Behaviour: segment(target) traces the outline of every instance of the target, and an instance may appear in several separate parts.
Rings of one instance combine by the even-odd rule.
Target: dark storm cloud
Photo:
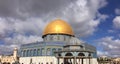
[[[16,13],[16,8],[18,7],[18,3],[17,0],[0,0],[0,16],[3,17],[10,17],[18,15]]]
[[[26,17],[24,15],[26,14],[27,17],[32,16],[42,16],[47,14],[51,12],[55,12],[58,11],[66,6],[72,2],[74,1],[70,0],[0,0],[0,16],[3,17],[14,17],[12,18],[19,17],[17,18],[22,17]]]
[[[27,13],[38,15],[50,13],[52,11],[53,12],[61,10],[60,9],[65,7],[66,6],[70,3],[71,3],[71,0],[26,0],[28,1],[24,0],[20,0],[20,10],[24,12],[29,12]]]

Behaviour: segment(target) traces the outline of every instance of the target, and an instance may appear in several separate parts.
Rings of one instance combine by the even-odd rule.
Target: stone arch
[[[89,53],[88,56],[91,56],[91,53]]]
[[[79,53],[78,56],[85,56],[85,54],[83,53]]]
[[[65,56],[73,56],[73,54],[71,53],[66,53]]]
[[[3,64],[6,64],[6,62],[3,62]]]

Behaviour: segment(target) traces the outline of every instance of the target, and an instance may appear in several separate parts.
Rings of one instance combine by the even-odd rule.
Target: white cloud
[[[36,18],[32,18],[25,21],[16,20],[11,18],[10,17],[8,22],[8,19],[5,19],[1,18],[0,25],[1,26],[0,31],[0,39],[3,40],[4,44],[0,45],[0,50],[1,48],[0,53],[1,54],[5,53],[5,54],[9,53],[7,54],[11,53],[11,52],[13,49],[13,47],[18,47],[18,49],[21,44],[34,43],[37,41],[42,41],[42,37],[41,37],[43,29],[45,22],[44,22],[40,19]],[[8,49],[11,48],[10,50]]]
[[[108,52],[99,51],[98,49],[97,54],[99,56],[107,56],[108,54]]]
[[[119,15],[120,15],[120,8],[116,8],[115,11],[116,14]]]
[[[116,16],[113,20],[113,25],[116,29],[120,29],[120,16]]]
[[[117,55],[118,56],[120,57],[120,39],[116,39],[113,37],[108,37],[110,36],[106,37],[105,37],[98,40],[99,46],[99,48],[102,48],[104,50],[102,51],[103,53],[106,52],[107,54],[105,55],[109,56],[113,56],[113,57]],[[98,53],[99,53],[99,52],[98,51]]]
[[[0,34],[4,34],[4,32],[7,28],[6,24],[3,19],[0,19]]]
[[[30,18],[25,21],[18,21],[14,23],[14,26],[15,32],[20,33],[24,33],[22,34],[26,33],[29,33],[34,34],[41,35],[46,23],[46,21],[45,23],[42,19],[41,21],[41,18]]]
[[[114,30],[108,30],[108,33],[116,33],[116,31]]]
[[[42,40],[41,36],[39,36],[35,35],[37,36],[33,35],[28,36],[17,34],[19,35],[16,35],[12,37],[8,37],[4,38],[5,43],[2,45],[0,45],[0,54],[6,54],[4,55],[8,54],[7,55],[13,52],[13,50],[16,46],[19,50],[21,44],[25,44],[38,42],[42,41]]]
[[[101,8],[107,5],[108,4],[107,0],[100,0],[99,7]],[[93,1],[94,1],[95,0],[93,0]]]
[[[19,35],[16,35],[12,37],[5,38],[5,44],[9,45],[10,44],[21,45],[21,44],[34,43],[39,41],[43,41],[42,40],[41,36],[37,36],[33,35],[28,36],[17,34]]]
[[[13,50],[15,47],[19,48],[18,45],[0,45],[0,54],[7,55],[8,55],[12,54]]]

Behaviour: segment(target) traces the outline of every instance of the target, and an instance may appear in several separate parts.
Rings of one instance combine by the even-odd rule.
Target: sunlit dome
[[[51,21],[45,28],[44,33],[43,31],[43,36],[49,34],[65,34],[69,35],[74,36],[74,35],[73,31],[70,25],[63,20],[59,19],[58,19]]]

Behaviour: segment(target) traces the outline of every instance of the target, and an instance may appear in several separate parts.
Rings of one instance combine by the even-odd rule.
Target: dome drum
[[[61,33],[50,33],[52,34],[47,34],[42,36],[42,38],[46,37],[48,35],[65,35],[74,37],[74,35],[67,34]]]

